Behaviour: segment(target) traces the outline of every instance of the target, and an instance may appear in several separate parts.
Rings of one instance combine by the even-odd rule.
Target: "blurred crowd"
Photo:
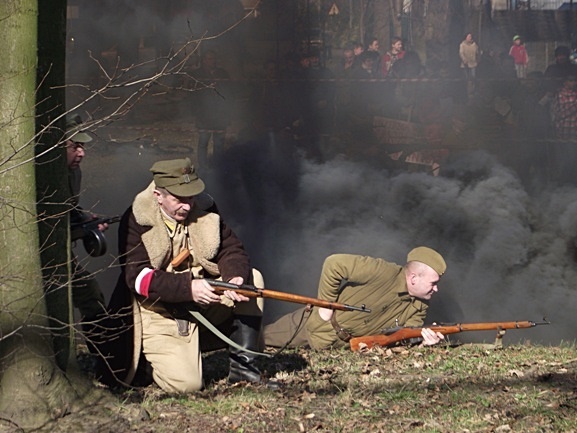
[[[450,154],[447,149],[480,148],[496,151],[504,160],[522,171],[540,170],[544,176],[557,163],[563,164],[572,149],[562,143],[577,140],[577,65],[572,63],[570,49],[559,45],[555,51],[555,60],[543,72],[527,68],[529,58],[521,38],[516,34],[509,52],[481,51],[471,34],[467,34],[459,48],[460,69],[449,63],[432,60],[425,66],[416,51],[406,50],[402,38],[393,38],[388,49],[382,53],[377,38],[369,38],[367,45],[352,43],[343,48],[341,56],[332,56],[328,62],[323,50],[313,48],[297,54],[291,51],[281,60],[268,60],[246,81],[227,80],[228,73],[216,64],[224,64],[214,51],[204,52],[197,73],[200,86],[204,86],[210,77],[205,64],[210,63],[217,81],[212,81],[195,96],[194,108],[199,131],[216,131],[213,155],[230,146],[222,142],[221,136],[234,120],[235,109],[242,112],[243,122],[238,135],[234,139],[243,142],[274,133],[290,134],[299,149],[312,159],[317,160],[344,153],[351,158],[362,158],[378,164],[396,164],[421,159],[428,168],[436,167]],[[201,136],[200,149],[207,147],[206,134]],[[201,166],[210,162],[202,150]],[[213,123],[206,123],[207,112]]]

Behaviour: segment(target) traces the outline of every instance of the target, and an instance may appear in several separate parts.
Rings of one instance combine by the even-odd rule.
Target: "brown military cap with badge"
[[[150,169],[153,174],[154,183],[157,187],[166,189],[171,195],[182,197],[190,197],[195,196],[203,192],[205,188],[205,184],[198,176],[189,158],[160,161],[156,162]]]

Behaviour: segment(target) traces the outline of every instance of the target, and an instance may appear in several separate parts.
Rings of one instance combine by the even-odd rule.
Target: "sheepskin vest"
[[[142,241],[148,253],[151,265],[156,269],[172,270],[170,263],[175,256],[179,254],[182,248],[186,247],[190,250],[192,271],[197,277],[202,277],[205,270],[214,277],[219,275],[218,266],[210,260],[217,255],[221,243],[220,234],[220,217],[216,214],[206,212],[194,204],[184,224],[178,225],[172,238],[164,221],[160,207],[154,195],[155,185],[152,181],[148,188],[137,195],[133,203],[133,210],[137,223],[152,228],[142,235]]]

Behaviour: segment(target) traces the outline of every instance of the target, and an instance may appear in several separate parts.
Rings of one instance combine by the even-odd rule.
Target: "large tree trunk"
[[[35,154],[34,146],[35,128],[37,0],[3,0],[0,4],[0,46],[4,55],[0,67],[0,240],[0,373],[0,430],[33,429],[78,408],[89,389],[87,383],[75,377],[72,383],[57,366],[43,288],[36,211]],[[68,320],[59,325],[68,330]]]

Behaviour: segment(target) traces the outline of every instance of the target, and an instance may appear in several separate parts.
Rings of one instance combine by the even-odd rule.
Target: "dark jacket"
[[[143,268],[155,269],[150,285],[148,295],[149,301],[161,301],[175,303],[192,301],[191,284],[192,275],[188,272],[182,273],[167,272],[166,270],[173,257],[172,245],[157,203],[153,196],[153,184],[137,196],[132,206],[125,213],[119,227],[119,249],[121,268],[121,274],[115,290],[135,290],[135,281]],[[198,275],[213,278],[221,276],[224,281],[240,275],[247,282],[250,274],[250,265],[249,258],[240,240],[216,213],[208,212],[195,205],[187,220],[189,234],[196,244],[192,253],[193,267],[202,268]]]
[[[130,382],[137,363],[143,366],[144,357],[140,357],[139,326],[135,326],[133,296],[136,278],[144,268],[155,269],[149,288],[148,300],[169,303],[192,302],[191,282],[192,276],[190,272],[174,273],[165,271],[173,257],[172,244],[161,216],[159,207],[153,195],[154,186],[151,182],[148,188],[137,195],[132,206],[123,215],[119,228],[119,249],[121,272],[108,307],[109,316],[102,324],[107,336],[99,345],[99,349],[106,360],[99,370],[100,381],[110,385],[117,385],[120,380]],[[241,242],[231,229],[225,224],[217,213],[211,212],[215,207],[196,203],[187,220],[189,231],[196,244],[191,255],[192,265],[199,269],[199,276],[213,278],[221,276],[225,282],[235,276],[241,276],[246,281],[250,281],[250,262]]]

